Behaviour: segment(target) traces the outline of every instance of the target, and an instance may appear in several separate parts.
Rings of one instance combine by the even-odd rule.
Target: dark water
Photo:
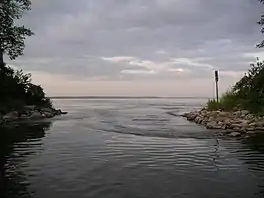
[[[231,138],[223,136],[221,132],[213,132],[188,122],[178,115],[182,113],[199,107],[203,101],[196,99],[151,99],[93,100],[56,100],[56,106],[70,112],[69,115],[52,120],[48,122],[26,124],[10,127],[0,128],[0,135],[1,151],[0,155],[1,181],[1,197],[16,198],[36,198],[69,198],[76,197],[116,198],[120,197],[129,198],[156,198],[176,197],[201,198],[209,197],[215,198],[232,197],[247,198],[264,197],[264,139],[261,134],[248,138]]]

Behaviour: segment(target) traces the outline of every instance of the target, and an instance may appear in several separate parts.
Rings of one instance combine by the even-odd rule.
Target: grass
[[[206,105],[207,109],[211,111],[220,110],[227,111],[231,111],[238,107],[239,102],[237,96],[231,91],[227,91],[227,92],[223,94],[220,98],[218,102],[214,99],[210,99],[207,103]]]

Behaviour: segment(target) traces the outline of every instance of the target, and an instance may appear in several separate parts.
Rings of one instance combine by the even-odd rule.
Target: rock
[[[244,127],[243,127],[239,129],[239,132],[244,133],[248,132],[246,131],[248,130]]]
[[[249,114],[245,116],[245,120],[246,119],[251,121],[254,117],[253,115]]]
[[[34,105],[28,105],[24,107],[25,110],[34,111],[36,108],[36,106]]]
[[[221,129],[225,130],[226,128],[227,130],[227,126],[226,125],[222,125]]]
[[[65,112],[61,111],[61,115],[65,115],[69,113],[67,112]]]
[[[53,113],[55,111],[53,109],[49,108],[41,108],[40,111],[43,112]]]
[[[264,126],[264,122],[262,121],[257,121],[259,122],[255,122],[255,126],[258,127],[263,127]]]
[[[214,120],[217,122],[224,122],[226,119],[226,117],[216,117]]]
[[[241,136],[241,134],[237,132],[233,132],[229,134],[229,136],[236,137]]]
[[[231,123],[230,126],[230,128],[236,129],[240,129],[241,127],[241,125],[236,123]]]
[[[233,112],[233,116],[236,117],[240,117],[241,115],[241,111],[235,111],[237,112]]]
[[[30,119],[30,116],[26,114],[21,114],[19,118],[21,120],[26,120]]]
[[[17,111],[12,111],[14,112],[10,112],[4,115],[2,119],[6,121],[15,121],[19,119],[19,115]]]
[[[207,129],[215,129],[219,128],[216,122],[214,121],[210,122],[208,122],[206,126]]]
[[[221,117],[225,117],[225,118],[230,116],[230,113],[226,112],[220,112],[219,115]]]
[[[43,111],[42,116],[46,118],[50,118],[54,117],[54,114],[51,112],[44,112]]]
[[[251,126],[247,127],[246,130],[247,132],[251,131],[255,131],[257,129],[255,127]]]
[[[197,116],[194,121],[195,122],[198,124],[202,124],[200,123],[204,120],[199,116]]]
[[[241,120],[241,125],[240,123],[241,127],[245,128],[249,126],[249,121],[247,120]]]
[[[42,114],[39,112],[33,112],[29,118],[33,120],[40,119],[44,118]]]
[[[209,117],[208,122],[213,122],[214,121],[214,117]]]
[[[189,114],[190,113],[185,113],[181,116],[184,117],[186,117],[187,118]]]
[[[242,116],[246,116],[246,115],[250,114],[250,112],[246,110],[242,110],[241,113]]]
[[[259,131],[263,131],[264,133],[264,127],[256,127],[256,130]]]

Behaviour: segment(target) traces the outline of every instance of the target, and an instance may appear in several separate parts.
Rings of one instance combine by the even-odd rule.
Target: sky
[[[214,96],[214,70],[219,70],[220,79],[219,84],[221,93],[230,88],[249,68],[249,63],[253,62],[257,56],[264,58],[262,49],[258,49],[254,46],[264,37],[260,32],[260,27],[257,23],[264,8],[257,0],[134,0],[80,0],[76,1],[68,0],[32,0],[32,9],[18,22],[34,30],[35,35],[26,39],[26,47],[23,56],[14,61],[6,60],[11,65],[32,73],[34,83],[41,84],[49,96],[182,96]]]

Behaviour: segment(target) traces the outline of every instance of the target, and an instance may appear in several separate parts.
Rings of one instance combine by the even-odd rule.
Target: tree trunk
[[[4,67],[5,66],[3,56],[3,50],[0,49],[0,69]]]

